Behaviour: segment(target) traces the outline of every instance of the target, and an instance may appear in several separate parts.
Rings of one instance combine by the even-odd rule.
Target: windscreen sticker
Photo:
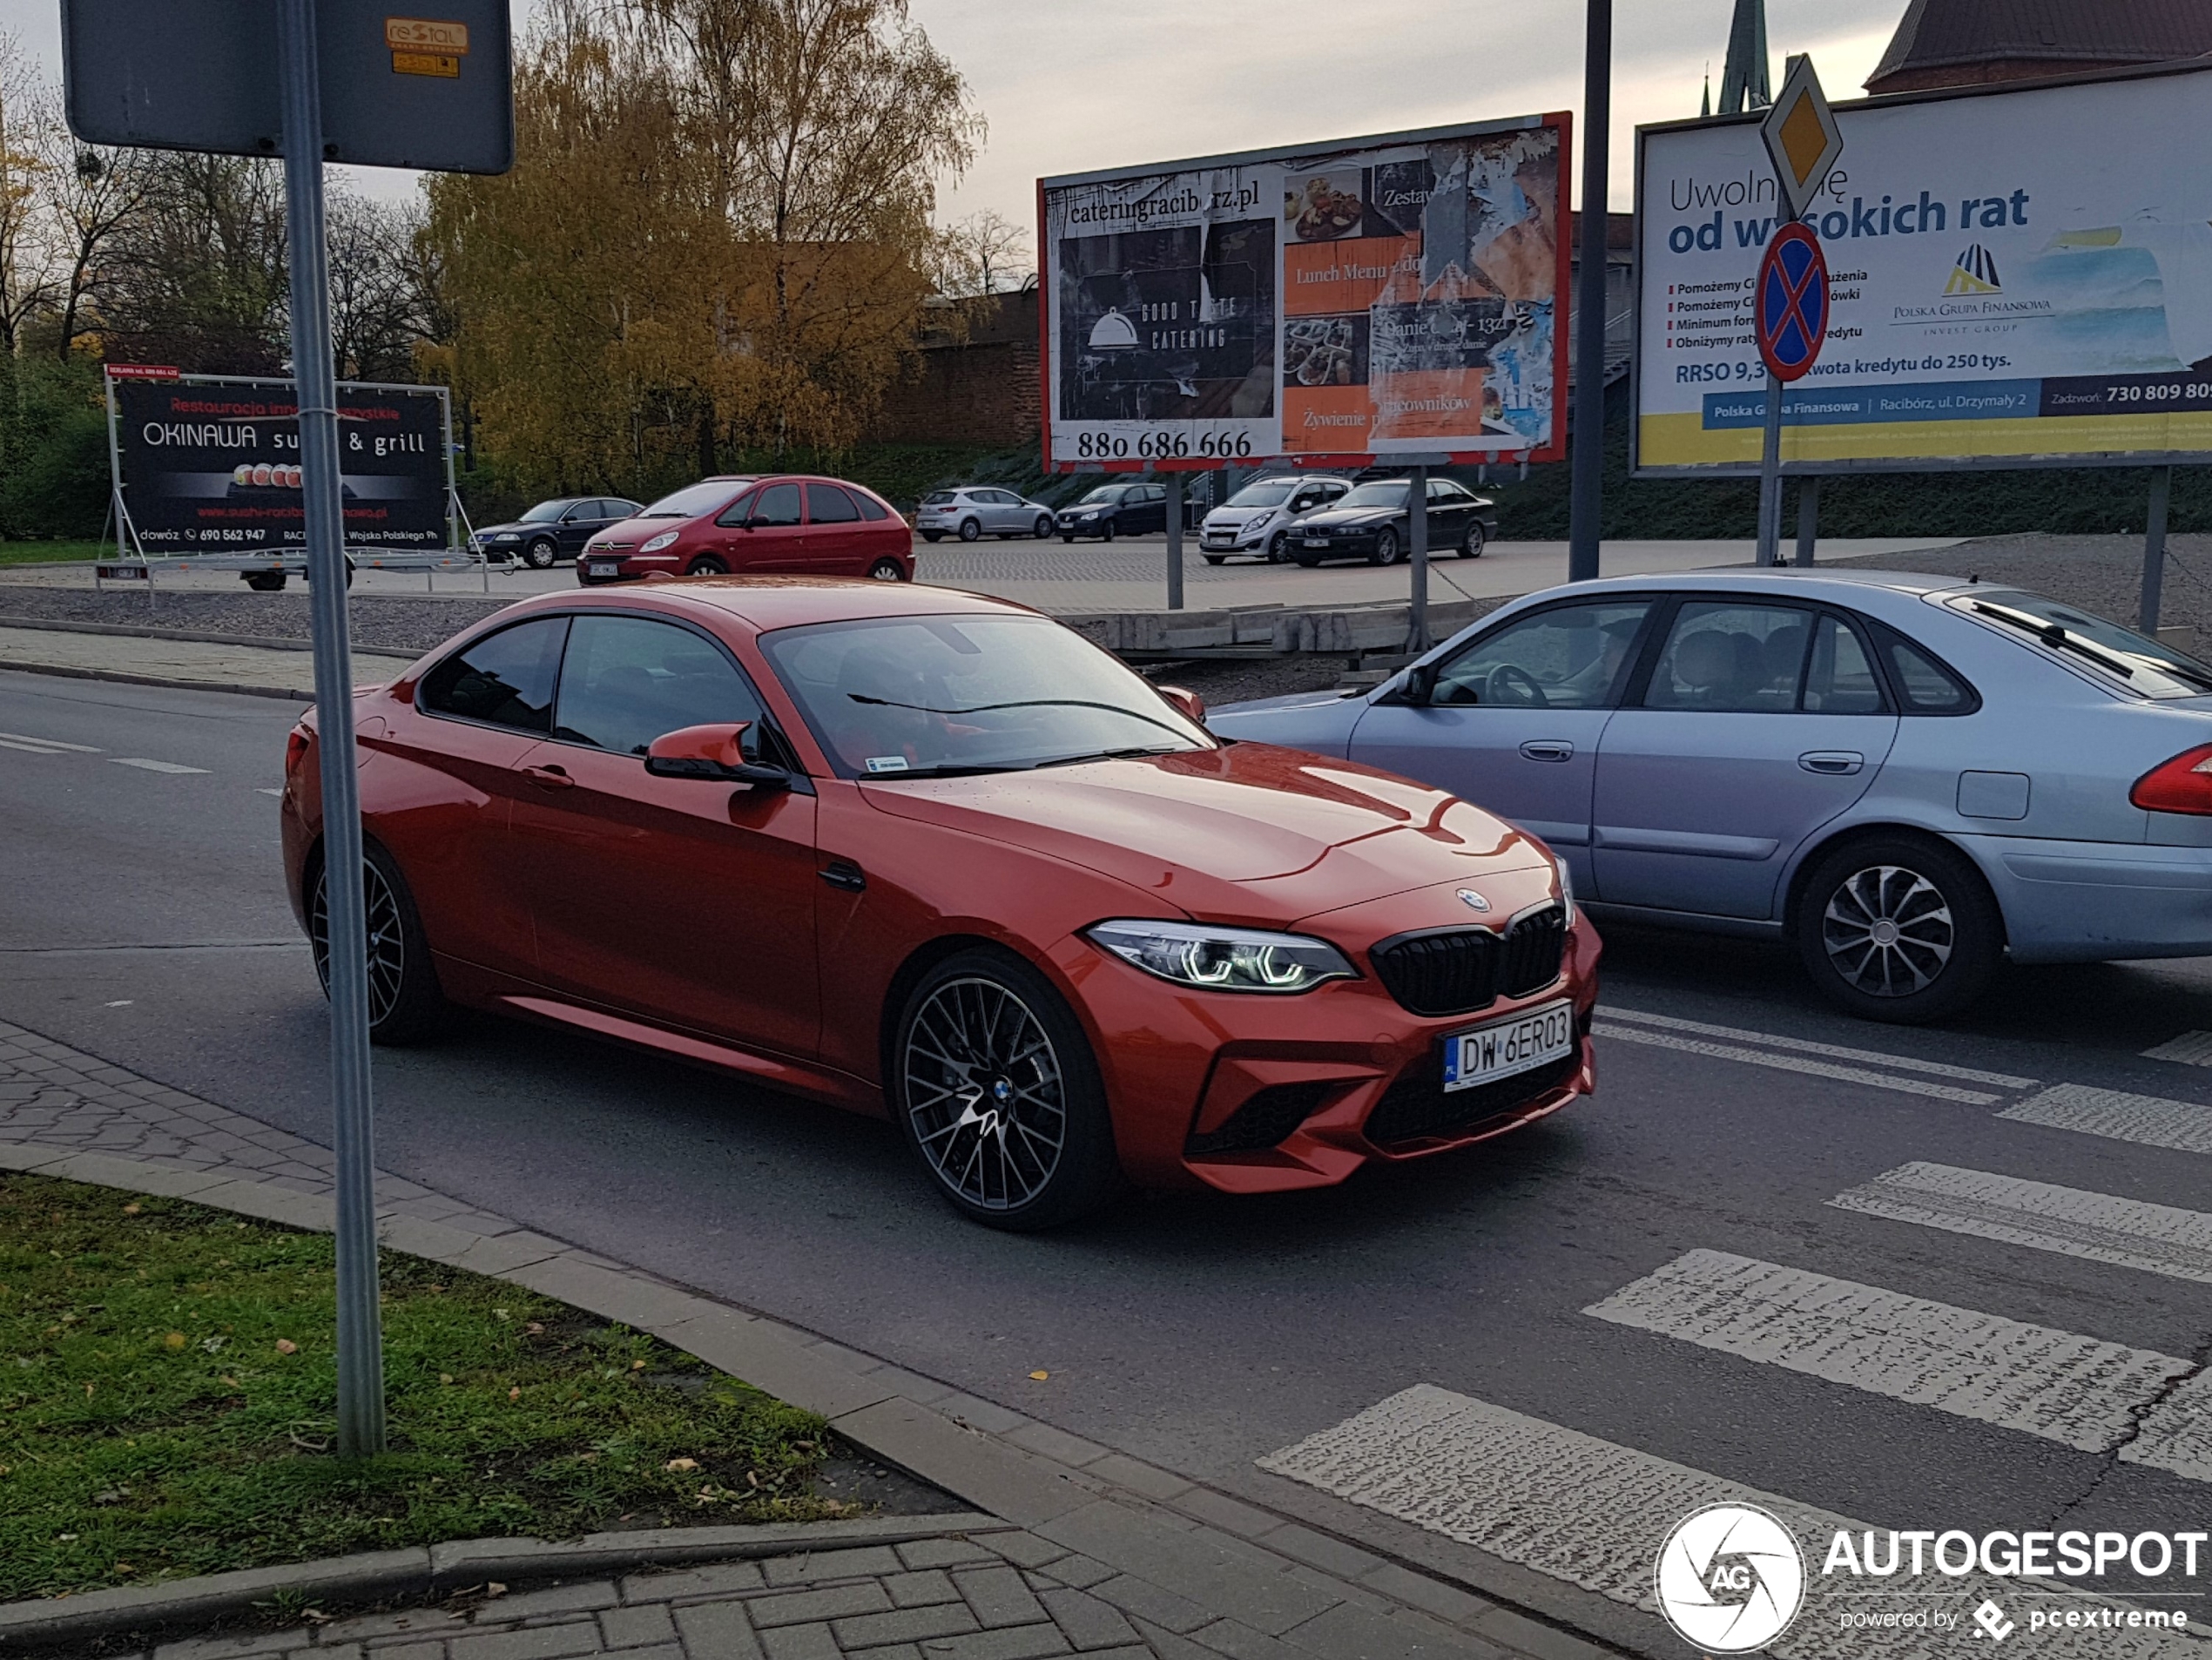
[[[869,773],[882,773],[903,772],[909,769],[910,762],[904,756],[867,757],[865,764]]]

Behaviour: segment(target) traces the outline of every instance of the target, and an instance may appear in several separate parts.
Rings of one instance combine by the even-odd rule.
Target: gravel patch
[[[144,593],[118,593],[12,583],[0,588],[0,622],[14,619],[117,624],[180,630],[221,636],[246,644],[266,640],[307,641],[311,638],[309,595],[163,590],[151,609]],[[428,651],[514,600],[354,595],[349,604],[351,641],[356,650],[414,656]]]

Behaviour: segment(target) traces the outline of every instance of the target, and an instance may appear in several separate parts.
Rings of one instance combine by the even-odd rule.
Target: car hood
[[[559,527],[550,522],[535,522],[514,521],[475,528],[474,534],[480,538],[486,538],[502,534],[525,535],[537,531],[553,532]]]
[[[1278,509],[1269,508],[1238,508],[1223,507],[1209,510],[1202,523],[1207,526],[1239,527],[1272,516]]]
[[[594,533],[590,539],[594,543],[606,539],[634,546],[663,532],[687,528],[696,520],[674,517],[649,517],[637,516],[607,524]]]
[[[1054,858],[1117,879],[1154,897],[1160,907],[1209,921],[1271,927],[1433,884],[1548,863],[1542,846],[1512,826],[1440,790],[1368,767],[1251,742],[1215,750],[968,778],[862,783],[862,796],[879,811]]]
[[[1404,507],[1364,507],[1351,509],[1327,509],[1307,516],[1300,520],[1300,528],[1366,525],[1386,522],[1406,515]]]

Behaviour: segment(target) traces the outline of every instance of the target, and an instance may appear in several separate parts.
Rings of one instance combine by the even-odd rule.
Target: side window
[[[758,498],[756,495],[748,493],[741,496],[726,508],[714,521],[718,526],[735,527],[746,523],[748,514],[753,510]]]
[[[849,493],[858,509],[862,519],[872,522],[882,521],[888,516],[887,509],[871,496],[857,490]]]
[[[1652,602],[1636,601],[1561,606],[1518,620],[1469,645],[1443,667],[1432,695],[1433,704],[1543,708],[1593,708],[1607,705],[1629,666],[1631,651]]]
[[[1951,671],[1905,639],[1884,631],[1879,645],[1892,684],[1906,712],[1922,714],[1960,714],[1971,712],[1979,702],[1973,692]]]
[[[770,485],[759,490],[752,499],[749,523],[757,527],[797,526],[801,523],[799,486],[792,482]]]
[[[1802,704],[1806,712],[1865,714],[1882,712],[1884,702],[1880,686],[1858,633],[1833,617],[1822,617],[1816,625]]]
[[[418,694],[419,706],[428,712],[543,735],[550,731],[555,679],[570,619],[556,617],[522,624],[483,638],[440,663],[425,677]]]
[[[762,709],[749,684],[717,647],[686,628],[635,617],[588,616],[576,618],[561,669],[556,739],[641,756],[653,739],[685,726],[718,722],[759,721]]]
[[[1643,700],[1646,707],[1742,712],[1784,712],[1796,711],[1814,616],[1795,607],[1740,604],[1722,601],[1686,603],[1680,608]]]
[[[859,516],[851,497],[842,489],[833,485],[810,482],[806,487],[808,520],[813,523],[857,522]]]

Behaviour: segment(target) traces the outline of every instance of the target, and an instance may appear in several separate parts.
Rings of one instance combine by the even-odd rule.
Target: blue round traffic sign
[[[1819,240],[1803,222],[1791,222],[1777,228],[1762,261],[1755,297],[1755,321],[1760,353],[1770,372],[1781,381],[1792,381],[1807,373],[1817,363],[1828,324],[1830,305],[1828,270]]]

